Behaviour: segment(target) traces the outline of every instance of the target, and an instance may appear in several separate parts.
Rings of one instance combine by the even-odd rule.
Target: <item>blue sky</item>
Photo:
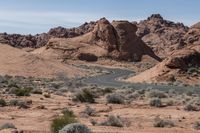
[[[160,13],[164,18],[178,22],[182,22],[187,25],[191,25],[199,21],[200,21],[200,0],[0,0],[0,32],[14,33],[29,34],[34,34],[38,33],[47,32],[50,28],[58,26],[71,27],[79,26],[81,24],[87,21],[97,20],[102,17],[106,17],[111,21],[115,19],[126,19],[130,21],[137,21],[145,19],[149,16],[154,13]]]

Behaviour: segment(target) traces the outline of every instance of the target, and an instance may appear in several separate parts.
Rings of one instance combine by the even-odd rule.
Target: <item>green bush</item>
[[[0,106],[2,107],[6,106],[6,101],[4,99],[0,99]]]
[[[150,106],[157,107],[162,107],[162,103],[161,99],[157,98],[155,99],[151,99],[150,102]]]
[[[30,91],[31,93],[32,88],[17,88],[12,91],[14,92],[10,92],[16,95],[17,96],[30,96]]]
[[[61,116],[56,117],[58,118],[53,119],[52,123],[51,124],[51,131],[54,133],[59,133],[59,129],[60,130],[67,125],[72,123],[76,123],[77,121],[75,118],[74,114],[72,114],[74,113],[68,110],[66,110],[62,112],[64,114]]]
[[[81,103],[86,102],[91,103],[95,103],[95,99],[93,93],[87,89],[83,89],[82,91],[74,95],[76,96],[73,98],[74,101],[83,102]]]
[[[75,116],[73,111],[68,109],[69,108],[64,108],[62,111],[63,116],[64,115],[67,115],[72,117],[76,117]]]

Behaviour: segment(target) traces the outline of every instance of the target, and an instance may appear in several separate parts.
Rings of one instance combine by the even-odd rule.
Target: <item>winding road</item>
[[[195,86],[180,86],[161,84],[157,84],[139,83],[130,83],[124,82],[119,80],[119,78],[124,78],[135,74],[135,72],[130,70],[124,69],[114,68],[96,67],[94,68],[102,70],[105,71],[109,72],[107,73],[96,76],[89,77],[84,79],[83,81],[88,84],[91,84],[106,87],[122,88],[126,86],[128,86],[132,88],[139,89],[145,89],[149,88],[156,89],[163,91],[167,91],[171,89],[173,89],[181,93],[183,92],[190,91],[188,90],[193,91],[199,94],[200,94],[200,88]]]

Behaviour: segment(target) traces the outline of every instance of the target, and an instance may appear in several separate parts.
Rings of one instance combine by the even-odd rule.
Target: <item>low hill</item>
[[[60,63],[60,61],[52,59],[47,59],[41,55],[28,52],[22,50],[17,48],[15,48],[5,44],[0,44],[0,75],[7,75],[18,76],[22,76],[29,77],[27,76],[38,77],[50,77],[55,76],[59,73],[61,72],[66,74],[66,75],[70,77],[74,77],[76,75],[81,75],[83,74],[81,71],[74,67]]]

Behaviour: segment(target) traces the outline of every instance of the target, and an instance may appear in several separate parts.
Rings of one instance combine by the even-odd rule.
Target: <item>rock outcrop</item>
[[[198,84],[200,83],[200,50],[199,52],[200,46],[188,46],[184,48],[179,50],[175,50],[172,54],[160,63],[156,65],[156,66],[137,75],[128,79],[127,81],[134,82],[150,82],[148,83],[154,82],[158,83],[159,82],[173,82],[177,81],[185,83]]]
[[[187,32],[183,38],[184,42],[187,44],[192,45],[196,45],[194,44],[200,45],[200,22],[196,24],[195,24],[189,28],[188,32]]]
[[[136,34],[137,28],[137,26],[127,21],[113,21],[111,24],[107,19],[103,18],[96,22],[97,23],[93,30],[93,31],[90,32],[81,36],[73,38],[69,41],[71,41],[75,43],[84,43],[89,44],[93,46],[99,47],[108,52],[105,54],[101,56],[111,57],[113,59],[129,61],[140,61],[143,55],[148,55],[154,58],[155,59],[160,61],[160,58],[155,55],[151,48],[146,45]],[[95,54],[97,53],[92,53]]]
[[[89,32],[93,30],[94,27],[96,22],[89,22],[91,23],[86,23],[76,28],[66,29],[68,28],[59,27],[50,29],[50,31],[49,32],[35,35],[27,35],[13,34],[1,33],[0,36],[0,43],[5,43],[10,45],[14,47],[21,48],[29,47],[32,48],[39,48],[47,44],[50,38],[55,38],[53,37],[60,38],[70,38],[82,35]]]

